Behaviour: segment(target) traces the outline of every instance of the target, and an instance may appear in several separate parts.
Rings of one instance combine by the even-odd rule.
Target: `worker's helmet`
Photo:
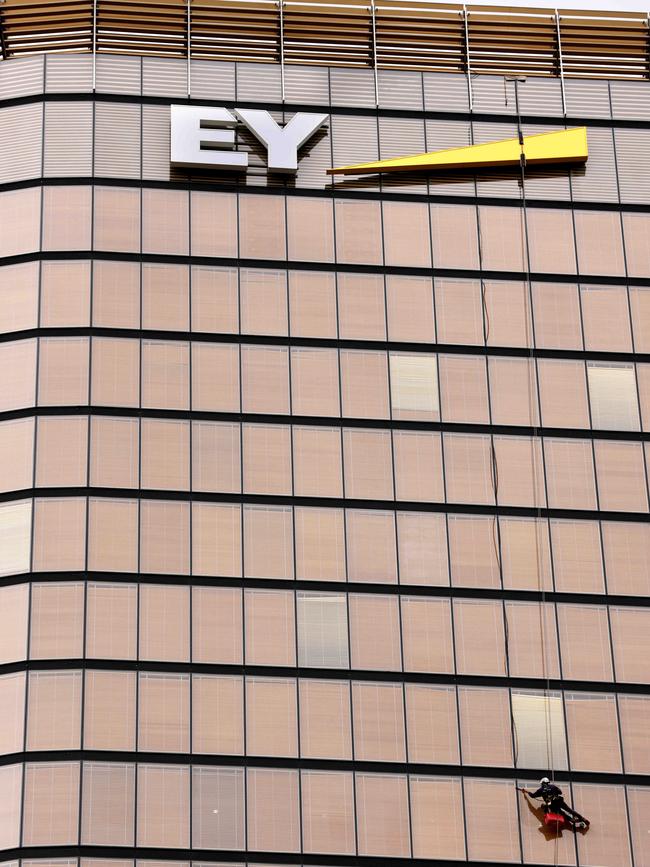
[[[551,783],[548,777],[544,777],[540,780],[540,784],[543,785]]]

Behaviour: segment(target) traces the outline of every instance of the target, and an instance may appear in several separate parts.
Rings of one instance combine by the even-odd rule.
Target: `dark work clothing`
[[[542,797],[546,807],[545,812],[550,812],[563,815],[573,821],[585,821],[582,816],[566,804],[563,798],[561,789],[553,784],[544,784],[535,792],[531,794],[532,799]]]

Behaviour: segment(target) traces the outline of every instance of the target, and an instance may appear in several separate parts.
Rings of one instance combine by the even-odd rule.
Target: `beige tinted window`
[[[135,749],[136,737],[136,676],[134,672],[111,671],[86,671],[84,695],[84,748],[89,749],[118,750],[130,751]]]
[[[140,587],[139,626],[139,658],[166,661],[189,661],[190,652],[189,643],[189,588],[180,586],[152,585],[147,584]]]
[[[247,769],[247,801],[248,845],[258,851],[298,852],[300,848],[300,818],[298,770]]]
[[[537,395],[537,380],[534,362],[529,359],[490,357],[488,361],[492,423],[498,425],[539,426],[539,415]]]
[[[418,858],[427,858],[461,860],[465,859],[465,845],[462,788],[462,781],[458,779],[439,777],[412,776],[409,781],[413,843],[413,857]]]
[[[505,613],[508,631],[508,654],[509,674],[513,677],[521,677],[560,678],[560,670],[555,607],[552,603],[524,602],[505,602]],[[527,765],[519,761],[520,766],[527,767],[540,766],[536,763]]]
[[[67,750],[79,749],[80,745],[82,673],[73,671],[35,671],[29,673],[29,704],[27,720],[26,743],[27,750]]]
[[[335,204],[336,236],[336,244],[337,262],[342,263],[367,264],[383,264],[381,218],[381,203],[374,201],[352,200],[337,200]]]
[[[94,187],[94,249],[115,252],[140,253],[140,207],[141,199],[140,190],[114,187]]]
[[[405,684],[405,694],[409,760],[413,762],[441,764],[457,764],[459,760],[459,745],[456,694],[455,687],[434,686],[426,684]]]
[[[470,765],[493,765],[509,767],[513,765],[513,753],[510,717],[510,698],[508,689],[488,689],[459,687],[458,694],[460,717],[460,726],[463,761]]]
[[[206,849],[244,849],[244,769],[207,767],[193,767],[192,772],[192,845],[197,848]]]
[[[386,336],[386,322],[384,288],[384,280],[382,275],[340,273],[337,277],[338,297],[339,337],[346,339],[384,340]]]
[[[17,672],[0,677],[0,700],[5,713],[0,721],[0,755],[22,752],[24,748],[25,707],[26,687],[26,672]]]
[[[193,190],[190,194],[191,224],[191,251],[193,256],[224,256],[233,257],[237,256],[237,199],[236,194],[204,192]]]
[[[352,753],[350,687],[349,683],[322,679],[314,680],[300,679],[299,684],[300,722],[300,736],[301,756],[311,758],[330,758],[351,759]]]
[[[400,202],[384,201],[382,205],[385,254],[385,265],[416,267],[431,267],[431,247],[428,209],[426,204],[410,202]]]
[[[193,331],[216,333],[237,333],[239,329],[238,273],[236,268],[219,268],[196,265],[191,267],[191,319]]]
[[[0,386],[0,411],[22,408],[35,405],[36,370],[36,353],[37,343],[35,339],[22,341],[5,343],[0,346],[0,363],[4,372]]]
[[[615,286],[583,285],[580,289],[585,343],[585,349],[609,351],[631,351],[632,347],[627,291],[625,286]]]
[[[403,691],[401,684],[378,683],[361,683],[352,683],[353,722],[355,759],[362,761],[405,761],[405,737]]]
[[[490,270],[523,271],[527,260],[525,243],[524,216],[523,208],[515,207],[490,207],[480,206],[479,215],[481,230],[481,255],[483,268]]]
[[[489,405],[486,362],[484,358],[458,355],[439,355],[438,360],[440,371],[440,394],[442,418],[447,421],[478,423],[489,423]]]
[[[288,349],[279,347],[243,346],[241,358],[242,372],[242,407],[244,412],[275,413],[289,413],[289,388]]]
[[[422,597],[401,597],[401,612],[403,643],[404,667],[405,671],[452,673],[454,669],[454,657],[452,639],[451,607],[448,600]]]
[[[77,262],[55,261],[42,263],[41,278],[40,321],[41,327],[69,327],[90,325],[90,262]]]
[[[140,343],[136,340],[105,338],[92,338],[92,374],[91,403],[98,405],[138,407],[140,402]]]
[[[551,520],[550,525],[553,554],[555,581],[557,590],[561,592],[583,592],[604,593],[604,583],[599,526],[596,522]]]
[[[137,654],[136,636],[137,632],[137,589],[134,585],[102,583],[89,583],[88,588],[86,644],[86,653],[89,658],[135,659]]]
[[[100,845],[134,845],[135,794],[135,765],[90,762],[83,765],[83,793],[81,839],[81,843]]]
[[[53,498],[46,500],[36,500],[34,507],[34,536],[33,569],[37,571],[79,571],[85,567],[86,505],[85,499],[77,498],[57,499]]]
[[[617,212],[575,211],[574,215],[579,267],[582,274],[614,275],[624,275],[625,271],[620,216]]]
[[[240,294],[241,332],[247,334],[284,335],[288,333],[288,313],[287,280],[286,272],[256,269],[240,269]]]
[[[602,527],[604,551],[607,575],[609,593],[646,596],[650,594],[650,527],[643,523],[603,522]]]
[[[92,320],[94,325],[119,328],[138,328],[140,324],[140,267],[139,263],[106,261],[93,262]]]
[[[386,352],[342,350],[340,356],[342,401],[343,415],[348,417],[389,418],[388,376]]]
[[[180,265],[144,263],[142,267],[142,325],[144,329],[165,330],[189,330],[189,271],[187,267]]]
[[[35,422],[33,418],[8,421],[0,424],[0,491],[4,492],[25,489],[32,487],[33,478],[34,448],[34,434]]]
[[[562,670],[564,678],[576,680],[612,680],[613,676],[607,610],[604,606],[570,605],[558,605],[557,609],[560,645],[562,649]]]
[[[88,404],[89,342],[88,338],[41,338],[39,348],[39,374],[38,401],[40,406],[55,405],[84,405]]]
[[[192,592],[192,659],[197,662],[220,663],[241,663],[243,656],[242,613],[242,594],[240,589],[209,587],[193,587]]]
[[[293,336],[317,337],[337,337],[337,307],[335,274],[305,271],[289,271],[290,331]]]
[[[25,765],[23,831],[23,844],[29,846],[43,845],[47,846],[77,844],[79,829],[78,821],[79,811],[79,763],[34,763]]]
[[[498,539],[497,529],[494,517],[475,517],[467,515],[450,515],[448,519],[450,561],[453,586],[476,587],[500,587]]]
[[[30,546],[32,518],[32,508],[31,501],[16,503],[8,503],[0,507],[0,575],[25,572],[29,570],[30,564]]]
[[[292,511],[290,507],[272,506],[244,506],[244,573],[246,577],[262,578],[290,579],[294,577],[293,531]]]
[[[92,233],[91,216],[92,188],[81,186],[54,186],[43,188],[43,250],[70,250],[81,251],[90,250]]]
[[[85,486],[88,457],[88,419],[84,417],[51,416],[38,418],[38,447],[36,465],[36,485],[42,487]]]
[[[435,339],[435,332],[432,283],[430,277],[388,275],[386,279],[386,300],[388,316],[388,338],[393,341],[433,343]]]
[[[323,771],[302,771],[301,776],[301,787],[303,834],[303,851],[310,852],[341,854],[353,854],[355,850],[354,809],[354,789],[352,773],[338,773]]]
[[[143,419],[141,425],[141,451],[142,455],[141,484],[144,489],[189,490],[190,427],[189,422],[157,419]]]
[[[243,679],[239,677],[224,677],[208,675],[192,675],[192,752],[207,754],[224,754],[241,755],[244,751],[244,727],[243,712],[244,708]]]
[[[295,680],[256,678],[246,678],[246,751],[248,755],[281,756],[298,756],[297,708],[297,692]]]
[[[40,246],[39,240],[40,232],[41,190],[39,186],[25,189],[3,192],[0,196],[0,222],[4,228],[0,250],[3,256],[9,256],[37,251]]]
[[[266,494],[292,494],[291,430],[288,426],[272,425],[254,425],[246,424],[242,426],[243,476],[243,489],[245,493]]]
[[[464,784],[466,824],[468,845],[468,858],[473,859],[508,863],[520,861],[520,847],[517,826],[517,793],[513,782],[489,779],[474,779],[466,778]],[[503,827],[496,828],[491,820],[491,809],[490,804],[500,803],[504,820]]]
[[[532,283],[532,292],[535,326],[535,337],[536,345],[543,348],[576,349],[582,348],[582,337],[579,292],[577,286],[570,284],[544,283]]]
[[[150,765],[140,765],[138,769],[137,792],[138,803],[137,822],[137,846],[188,848],[190,842],[190,787],[189,768],[180,766]]]
[[[596,429],[639,430],[639,423],[636,380],[633,365],[621,364],[609,364],[601,362],[587,362],[587,370],[593,427]]]
[[[393,446],[395,481],[395,496],[397,500],[425,502],[444,502],[444,496],[441,439],[440,434],[429,432],[393,430]]]
[[[293,261],[309,261],[330,262],[334,261],[334,232],[332,203],[329,199],[287,196],[287,207],[288,258]]]
[[[579,863],[596,863],[608,867],[628,867],[631,863],[625,794],[622,786],[578,784],[574,783],[572,788],[575,802],[580,812],[589,817],[593,825],[598,823],[598,832],[590,838],[590,834],[578,836],[577,841]]]
[[[363,773],[356,776],[356,797],[359,853],[364,855],[409,857],[410,851],[408,796],[407,781],[406,777],[368,774]]]
[[[323,348],[291,347],[291,380],[292,410],[295,415],[337,417],[341,415],[340,398],[338,350]]]
[[[20,845],[21,835],[21,806],[23,767],[19,765],[5,765],[0,770],[0,788],[4,803],[10,805],[6,812],[6,817],[3,824],[0,842],[4,848],[14,848]]]
[[[168,409],[189,409],[189,347],[187,343],[144,340],[142,344],[142,406],[147,407],[156,407]]]
[[[34,584],[32,588],[32,598],[30,646],[30,657],[37,659],[65,657],[80,658],[83,654],[82,650],[84,589],[82,584],[62,583],[50,583],[46,584]]]
[[[188,255],[189,251],[189,212],[188,193],[182,190],[160,189],[144,189],[142,195],[142,248],[144,253],[154,253]]]
[[[241,258],[286,259],[285,212],[285,201],[283,196],[249,195],[239,195],[239,216],[240,254]]]
[[[29,262],[23,264],[0,267],[0,333],[4,333],[26,329],[35,328],[38,322],[38,300],[39,262]]]
[[[447,205],[431,204],[431,225],[434,265],[439,268],[478,268],[478,244],[476,210],[473,205]]]
[[[190,558],[189,541],[190,512],[188,503],[157,500],[142,500],[140,512],[141,548],[141,571],[156,573],[189,574],[189,562]]]
[[[350,581],[389,583],[397,583],[397,560],[395,526],[395,513],[372,510],[349,510],[346,515],[348,566],[348,576]]]
[[[91,498],[89,502],[88,559],[89,569],[101,571],[136,572],[138,568],[138,502],[120,499],[112,500]]]
[[[566,693],[565,698],[566,721],[571,762],[572,768],[576,770],[610,772],[621,772],[621,762],[616,704],[615,696],[608,694]],[[586,815],[593,821],[593,814]],[[583,736],[589,731],[589,737]]]
[[[564,359],[537,359],[537,367],[542,424],[546,427],[589,428],[590,422],[584,362]]]
[[[191,348],[192,376],[192,409],[214,412],[240,411],[239,350],[237,345],[202,343],[194,342]]]
[[[196,421],[192,423],[192,489],[198,491],[217,491],[229,493],[239,492],[241,488],[241,468],[240,425],[236,424]]]
[[[489,436],[477,435],[445,434],[443,440],[445,459],[447,498],[450,503],[478,503],[489,504],[494,502],[494,492],[492,478],[492,460],[491,441]]]
[[[346,496],[355,499],[371,499],[384,500],[393,498],[392,454],[390,432],[384,431],[357,429],[343,429],[343,447],[345,466],[345,482]]]
[[[614,658],[616,673],[616,680],[624,682],[647,682],[649,669],[647,649],[650,643],[650,612],[642,608],[619,608],[611,607],[610,613]]]
[[[478,281],[437,278],[435,285],[436,324],[439,343],[451,344],[484,345],[483,307],[481,285]]]
[[[139,485],[139,433],[140,425],[138,419],[118,417],[94,416],[91,419],[91,432],[90,477],[92,486],[107,487],[133,488]]]
[[[526,283],[513,281],[496,281],[488,280],[483,283],[483,295],[486,343],[495,346],[529,346],[532,342],[532,334],[529,289]]]
[[[245,592],[245,652],[247,665],[295,665],[295,630],[294,593],[287,591],[258,591],[250,590]]]
[[[138,749],[144,751],[180,753],[189,751],[190,739],[189,727],[190,709],[190,683],[188,675],[140,672],[138,682]]]
[[[523,518],[507,518],[503,517],[499,519],[503,581],[505,587],[525,589],[552,589],[551,567],[551,556],[548,523],[544,520],[534,520]]]
[[[292,431],[294,464],[293,473],[295,492],[296,496],[310,496],[341,497],[343,484],[341,453],[341,431],[337,428],[295,426]]]
[[[477,674],[505,674],[507,663],[504,648],[504,628],[501,602],[470,600],[463,601],[456,599],[453,606],[456,652],[456,661],[458,673]]]
[[[239,505],[193,502],[192,507],[192,571],[194,575],[214,575],[234,577],[242,575],[241,509]]]
[[[449,571],[446,538],[445,516],[432,513],[402,512],[397,514],[397,526],[401,584],[422,585],[449,585]]]
[[[397,671],[401,669],[400,631],[398,599],[393,596],[383,596],[376,594],[349,594],[350,636],[350,660],[352,669],[388,670]]]
[[[592,449],[590,441],[546,439],[544,443],[544,452],[546,464],[548,498],[549,508],[596,509],[596,500]]]
[[[296,577],[301,580],[344,581],[346,577],[344,519],[343,510],[339,509],[304,508],[296,507],[294,511],[296,560]]]
[[[528,208],[526,216],[531,270],[535,272],[565,273],[570,274],[575,273],[576,267],[572,213],[568,210]]]

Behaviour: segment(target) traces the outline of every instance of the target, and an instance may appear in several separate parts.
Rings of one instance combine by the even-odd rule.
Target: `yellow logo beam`
[[[433,171],[441,169],[466,169],[484,167],[519,166],[522,147],[517,137],[506,140],[372,162],[329,169],[328,174],[354,175],[404,171]],[[585,162],[588,157],[587,131],[585,127],[533,135],[524,137],[523,151],[528,165],[578,162]]]

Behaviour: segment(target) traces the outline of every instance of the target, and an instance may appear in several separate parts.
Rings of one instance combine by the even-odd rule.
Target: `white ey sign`
[[[248,153],[235,150],[235,129],[238,123],[244,124],[250,131],[267,149],[269,171],[285,173],[296,173],[298,165],[298,149],[329,119],[326,114],[297,112],[285,126],[279,126],[266,110],[236,109],[232,112],[225,108],[182,105],[171,105],[171,162],[172,166],[215,169],[246,170],[248,163]]]

